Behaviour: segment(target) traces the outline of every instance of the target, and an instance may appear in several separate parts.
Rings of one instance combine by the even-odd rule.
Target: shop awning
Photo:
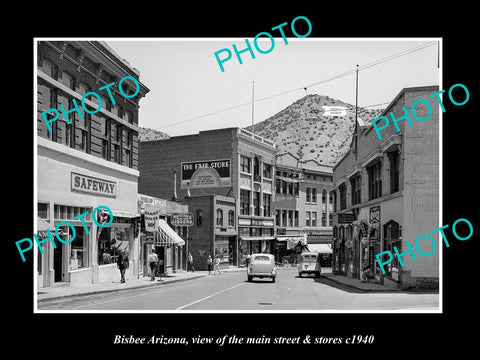
[[[134,218],[136,217],[136,213],[131,211],[125,211],[113,209],[111,209],[112,213],[114,217],[130,218]]]
[[[276,238],[274,237],[266,237],[256,236],[245,237],[241,236],[240,239],[240,240],[249,241],[267,240],[273,240]]]
[[[287,249],[293,249],[300,242],[301,245],[306,245],[307,243],[307,238],[305,233],[304,235],[300,236],[277,236],[277,240],[280,241],[286,241],[287,243]]]
[[[158,219],[157,226],[157,231],[159,235],[159,239],[156,240],[155,245],[160,246],[165,246],[174,245],[181,246],[185,245],[185,241],[167,224],[165,220],[161,219]]]
[[[322,254],[331,254],[332,252],[332,248],[330,244],[308,244],[307,247],[310,252],[316,252]]]
[[[55,236],[55,226],[52,225],[43,219],[37,216],[37,232],[36,232],[38,239],[44,239],[49,237],[49,236],[46,230],[49,229],[51,233]],[[63,230],[59,229],[59,235],[61,235],[62,231]]]

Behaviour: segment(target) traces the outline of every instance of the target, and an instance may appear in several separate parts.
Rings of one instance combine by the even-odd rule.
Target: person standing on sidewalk
[[[148,262],[150,266],[151,272],[151,281],[155,281],[155,274],[156,266],[158,261],[158,257],[154,249],[151,249],[151,252],[148,257]]]
[[[216,275],[216,271],[218,270],[220,276],[221,272],[220,267],[219,268],[220,263],[220,259],[218,255],[216,255],[214,263],[214,275]]]
[[[194,266],[193,263],[193,257],[189,251],[188,260],[188,262],[193,273],[194,272],[195,272]],[[188,269],[187,270],[188,272]]]
[[[121,251],[117,260],[117,266],[120,271],[121,277],[121,283],[125,283],[125,272],[127,268],[128,270],[129,265],[129,261],[128,257],[125,253],[124,251]]]
[[[213,260],[211,256],[212,255],[208,255],[207,262],[208,272],[210,276],[213,265]]]

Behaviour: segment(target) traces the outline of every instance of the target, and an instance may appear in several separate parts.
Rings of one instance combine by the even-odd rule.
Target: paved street
[[[292,268],[280,270],[276,282],[272,283],[270,279],[255,279],[250,283],[246,281],[245,272],[233,272],[215,276],[211,275],[183,282],[143,289],[135,289],[112,293],[87,295],[79,297],[60,299],[39,304],[38,310],[116,310],[183,310],[187,311],[220,310],[236,311],[241,310],[255,310],[259,311],[272,310],[366,310],[370,311],[381,310],[438,310],[439,295],[427,293],[385,292],[362,292],[334,282],[326,278],[299,278],[296,270]]]

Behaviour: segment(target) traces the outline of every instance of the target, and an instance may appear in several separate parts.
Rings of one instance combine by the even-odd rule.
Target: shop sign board
[[[222,187],[231,186],[231,164],[230,159],[222,159],[218,160],[209,160],[190,162],[181,162],[181,188],[183,189],[192,188],[190,189],[197,188]]]
[[[369,223],[370,228],[375,231],[369,231],[370,235],[370,239],[374,240],[379,239],[380,229],[380,206],[375,206],[370,208],[369,213]]]
[[[139,194],[137,200],[138,209],[139,213],[142,208],[145,209],[146,204],[147,205],[153,205],[158,206],[160,216],[161,215],[166,215],[167,213],[167,200],[153,197],[147,195],[143,195]]]
[[[192,226],[194,222],[193,219],[193,214],[189,213],[175,213],[171,215],[170,223],[174,226]]]
[[[338,223],[344,223],[342,224],[348,223],[353,223],[351,222],[355,221],[355,214],[351,213],[344,213],[342,214],[338,214]]]
[[[117,197],[117,183],[113,181],[98,178],[94,177],[73,172],[71,172],[71,190],[81,192],[97,195],[105,196],[110,197]]]
[[[144,213],[145,219],[145,230],[148,232],[154,232],[156,229],[156,223],[159,218],[160,207],[157,205],[153,205],[145,204],[145,215]]]
[[[149,244],[153,244],[154,242],[154,233],[146,233],[145,236],[145,243]]]

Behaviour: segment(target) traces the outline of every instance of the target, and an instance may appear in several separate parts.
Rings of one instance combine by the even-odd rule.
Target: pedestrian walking
[[[220,259],[218,255],[216,255],[214,263],[214,275],[216,275],[216,271],[218,270],[220,276],[221,272],[220,267],[219,268],[220,263]]]
[[[155,274],[156,266],[158,261],[158,257],[154,249],[151,249],[151,252],[148,257],[148,262],[150,266],[151,272],[151,281],[155,281]]]
[[[249,264],[250,264],[251,258],[251,254],[247,256],[245,260],[246,264],[247,269]]]
[[[193,273],[194,272],[195,272],[194,266],[193,263],[193,257],[189,251],[188,260],[188,262]],[[188,273],[188,268],[187,271]]]
[[[213,260],[211,256],[212,255],[208,255],[207,260],[207,262],[208,272],[210,276],[212,270],[213,264]]]
[[[121,283],[125,283],[125,272],[127,268],[128,270],[129,264],[129,260],[128,255],[126,255],[124,251],[121,251],[118,257],[117,262],[117,266],[120,271],[121,277]]]

